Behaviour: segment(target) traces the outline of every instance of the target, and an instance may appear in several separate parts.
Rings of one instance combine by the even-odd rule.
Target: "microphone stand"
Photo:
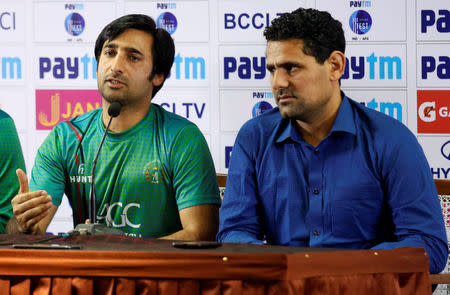
[[[89,197],[89,219],[90,223],[78,224],[72,232],[73,233],[75,232],[81,235],[87,235],[110,234],[122,235],[124,234],[120,229],[109,227],[102,223],[97,223],[96,210],[96,196],[94,180],[95,180],[95,170],[97,162],[100,152],[108,131],[113,118],[118,116],[120,114],[121,104],[118,102],[113,102],[108,109],[108,114],[110,115],[110,119],[105,130],[104,134],[93,162],[91,176],[90,190]]]

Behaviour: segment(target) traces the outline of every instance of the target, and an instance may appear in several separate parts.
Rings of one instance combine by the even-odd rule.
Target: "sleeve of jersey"
[[[177,204],[179,210],[196,205],[209,204],[220,204],[220,200],[216,174],[214,164],[208,147],[206,141],[198,128],[194,125],[186,125],[179,133],[176,137],[170,149],[170,162],[173,170],[173,182]]]
[[[50,133],[38,150],[36,156],[34,165],[32,169],[31,178],[29,186],[31,191],[44,190],[52,197],[53,204],[59,206],[62,200],[65,186],[64,169],[64,163],[62,154],[63,144],[63,139],[60,126],[56,126]]]
[[[25,171],[25,164],[20,143],[13,120],[9,118],[0,120],[0,128],[2,136],[0,142],[0,191],[2,195],[0,199],[0,233],[4,233],[5,231],[6,224],[12,215],[11,199],[18,193],[19,187],[19,183],[15,171],[19,168]]]

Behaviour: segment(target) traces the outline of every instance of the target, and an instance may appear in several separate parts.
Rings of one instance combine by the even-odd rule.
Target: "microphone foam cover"
[[[108,114],[112,117],[117,117],[120,113],[122,105],[121,106],[120,102],[115,101],[111,103],[108,109]]]

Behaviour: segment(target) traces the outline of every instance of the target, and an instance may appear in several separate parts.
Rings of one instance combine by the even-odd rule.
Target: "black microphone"
[[[94,185],[95,177],[95,170],[97,162],[98,157],[105,139],[111,123],[113,118],[119,115],[122,107],[121,103],[115,101],[110,104],[108,111],[109,116],[110,114],[110,119],[105,130],[104,134],[93,162],[91,175],[91,179],[89,199],[89,216],[90,222],[94,224],[97,223],[96,212],[96,200],[95,183]]]

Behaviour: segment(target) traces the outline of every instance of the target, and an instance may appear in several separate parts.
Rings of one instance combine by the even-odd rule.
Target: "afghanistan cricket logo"
[[[163,171],[164,171],[163,167],[158,162],[156,163],[151,163],[146,166],[145,173],[146,180],[150,181],[153,183],[157,184],[164,179],[164,175]]]

